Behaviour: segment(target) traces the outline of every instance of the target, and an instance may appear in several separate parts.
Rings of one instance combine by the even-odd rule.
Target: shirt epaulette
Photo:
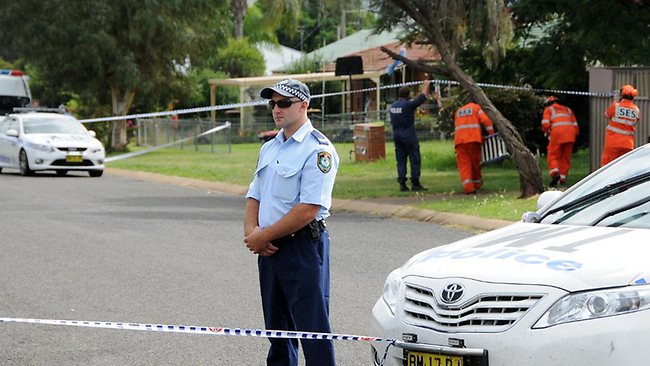
[[[319,142],[319,144],[324,145],[329,145],[329,141],[328,140],[322,133],[317,130],[312,130],[311,133]]]

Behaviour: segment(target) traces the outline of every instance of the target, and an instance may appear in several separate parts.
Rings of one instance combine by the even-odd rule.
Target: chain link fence
[[[227,121],[212,122],[208,119],[182,119],[174,120],[167,118],[152,118],[148,119],[139,119],[129,127],[129,138],[139,146],[146,146],[151,147],[176,143],[171,147],[185,150],[190,149],[196,151],[202,151],[214,153],[219,152],[225,152],[230,153],[232,149],[232,128],[227,128],[205,136],[198,136],[202,133],[218,126],[225,124]]]

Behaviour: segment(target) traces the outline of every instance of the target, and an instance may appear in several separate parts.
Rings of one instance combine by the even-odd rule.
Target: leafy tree
[[[1,58],[0,59],[0,69],[11,69],[13,66],[13,64]]]
[[[255,5],[258,10],[262,10],[265,15],[261,20],[261,28],[266,30],[271,29],[275,30],[281,27],[292,29],[297,29],[298,25],[297,20],[300,13],[301,4],[300,0],[256,0]],[[247,0],[231,0],[231,8],[234,24],[234,38],[239,39],[249,35],[244,33],[249,8]]]
[[[203,53],[210,52],[224,39],[223,32],[227,22],[227,4],[222,0],[154,0],[135,2],[128,0],[115,0],[111,1],[89,0],[81,2],[72,0],[44,1],[32,0],[5,0],[0,18],[2,32],[11,49],[37,67],[43,78],[64,89],[94,96],[101,104],[109,97],[113,115],[123,115],[129,112],[137,94],[167,87],[172,79],[183,78],[190,61],[200,60]],[[113,150],[123,150],[126,146],[126,121],[113,123],[111,146]]]
[[[519,0],[513,2],[512,10],[518,27],[525,30],[536,26],[541,27],[546,31],[539,44],[533,40],[533,47],[541,47],[550,52],[575,53],[584,59],[583,65],[598,62],[602,64],[615,66],[647,64],[650,57],[650,38],[647,31],[650,26],[650,10],[646,0],[622,0],[600,1],[578,0]],[[557,47],[546,47],[553,44]],[[546,64],[551,66],[556,64]]]
[[[245,37],[240,39],[230,39],[227,44],[218,54],[214,59],[212,65],[214,69],[222,71],[233,77],[242,77],[259,76],[264,74],[265,67],[265,63],[263,55],[255,46],[250,44]]]
[[[646,2],[631,0],[597,1],[573,0],[549,0],[545,1],[519,0],[512,3],[511,10],[514,22],[517,47],[509,49],[507,57],[494,69],[486,68],[481,55],[480,44],[470,44],[460,52],[457,59],[470,73],[483,82],[522,85],[528,84],[538,88],[565,90],[588,90],[589,66],[598,64],[615,66],[645,64],[650,57],[650,37],[642,30],[650,28],[650,13]],[[575,112],[582,131],[588,131],[587,124],[589,117],[589,98],[582,96],[556,95],[563,99],[562,103],[571,107]],[[588,133],[580,133],[576,144],[584,147],[588,142]],[[538,105],[522,105],[523,109],[537,108],[540,119],[542,107]],[[615,24],[602,21],[613,17],[617,18]],[[525,140],[531,138],[517,125]],[[537,136],[538,131],[532,131]]]
[[[268,16],[263,9],[260,8],[257,1],[248,8],[244,22],[244,34],[246,34],[246,38],[252,43],[263,42],[267,42],[271,44],[279,44],[275,26],[267,21]]]
[[[229,75],[225,73],[208,69],[193,69],[189,76],[191,81],[191,92],[188,96],[188,100],[181,100],[181,105],[186,105],[187,107],[202,106],[206,106],[210,104],[210,90],[209,79],[221,79],[229,77]],[[216,88],[216,99],[220,105],[224,104],[239,103],[239,91],[237,87],[230,87],[224,86]],[[217,113],[223,113],[226,111],[217,111]]]
[[[293,19],[298,22],[293,26],[287,24],[279,27],[277,31],[279,41],[286,46],[308,52],[312,51],[337,40],[341,24],[341,13],[346,10],[347,23],[347,34],[365,27],[371,27],[373,17],[371,13],[363,11],[364,4],[362,0],[303,0],[299,13],[293,15]]]
[[[477,101],[492,120],[511,151],[516,162],[520,178],[521,197],[525,198],[543,192],[544,188],[541,173],[535,157],[525,145],[518,131],[509,120],[504,117],[482,90],[456,61],[456,55],[464,45],[479,41],[483,49],[482,55],[488,67],[496,67],[505,54],[506,49],[513,37],[510,15],[502,0],[488,0],[479,2],[468,0],[461,1],[451,0],[373,0],[372,4],[379,10],[378,30],[389,29],[400,24],[406,29],[410,29],[409,39],[427,42],[435,47],[444,62],[443,67],[430,67],[407,59],[385,49],[390,55],[424,71],[435,73],[443,72],[458,81],[471,97]]]

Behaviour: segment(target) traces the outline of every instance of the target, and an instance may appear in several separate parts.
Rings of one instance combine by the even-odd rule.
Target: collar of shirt
[[[303,125],[289,138],[294,140],[299,143],[302,142],[309,132],[310,133],[314,128],[309,119],[307,119]],[[283,143],[286,142],[284,133],[284,129],[281,129],[277,136],[279,141]]]

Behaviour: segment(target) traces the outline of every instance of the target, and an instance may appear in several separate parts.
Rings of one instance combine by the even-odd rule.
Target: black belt
[[[295,232],[291,234],[271,241],[274,245],[283,244],[295,239],[302,238],[307,238],[311,240],[315,240],[320,238],[320,234],[326,229],[326,224],[325,220],[319,220],[313,219],[309,224]]]

